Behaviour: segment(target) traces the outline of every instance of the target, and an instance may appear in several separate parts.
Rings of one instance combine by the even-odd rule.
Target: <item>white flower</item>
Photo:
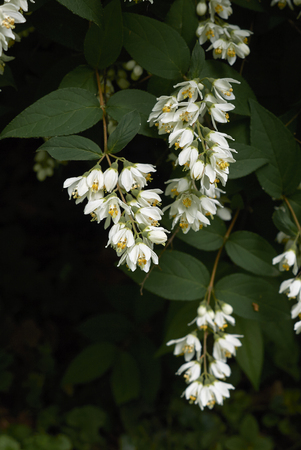
[[[291,0],[272,0],[271,2],[271,6],[275,6],[273,5],[278,4],[279,9],[283,9],[286,5],[287,3],[292,11],[293,10],[293,6],[291,2]],[[294,2],[296,5],[295,1]]]
[[[167,242],[167,237],[166,233],[170,232],[162,227],[147,226],[143,231],[143,236],[144,236],[152,242],[152,243],[165,245],[166,240]]]
[[[20,7],[23,11],[27,12],[28,10],[28,5],[27,0],[5,0],[5,2],[14,4],[16,6],[20,9]],[[35,3],[34,0],[29,0],[33,3]]]
[[[297,335],[298,334],[301,332],[301,321],[297,322],[296,322],[294,326],[294,331],[295,329]]]
[[[188,335],[182,338],[169,341],[166,345],[169,346],[175,344],[174,354],[177,355],[184,355],[185,361],[189,361],[194,357],[195,353],[198,360],[200,357],[201,349],[202,347],[200,342],[198,338],[193,334],[188,334]]]
[[[215,312],[215,316],[214,321],[216,325],[217,325],[219,329],[224,329],[226,326],[227,328],[227,322],[234,326],[235,324],[235,319],[229,314],[224,313],[221,309],[216,309]]]
[[[214,127],[217,131],[216,123],[214,122],[226,123],[229,121],[229,117],[228,112],[232,110],[236,107],[232,104],[224,102],[220,102],[211,94],[206,94],[204,100],[207,104],[209,114],[211,115],[211,119]]]
[[[212,82],[212,87],[213,91],[217,98],[223,101],[226,100],[234,100],[235,98],[233,91],[232,85],[229,83],[235,83],[240,84],[240,82],[234,79],[230,78],[223,78],[221,79],[215,79],[213,83]]]
[[[185,178],[180,178],[168,180],[168,181],[164,183],[168,185],[165,192],[165,195],[169,195],[173,198],[178,196],[179,194],[189,190],[191,188],[192,182],[188,178],[184,177]]]
[[[301,280],[292,278],[287,280],[283,281],[280,286],[279,293],[284,293],[290,298],[296,298],[298,295],[298,301],[300,301],[301,299]]]
[[[187,100],[190,102],[195,102],[198,96],[198,94],[202,100],[202,95],[201,91],[204,87],[201,83],[194,81],[196,80],[191,80],[189,81],[185,81],[174,85],[174,89],[175,88],[182,86],[179,92],[178,91],[177,99],[178,101]]]
[[[118,170],[113,167],[110,167],[105,171],[103,175],[104,179],[104,188],[105,188],[107,192],[112,192],[112,190],[116,187],[118,179]]]
[[[191,145],[188,145],[179,153],[178,157],[178,161],[179,165],[183,166],[184,164],[185,168],[191,168],[196,162],[199,155],[198,150],[195,146]]]
[[[141,207],[135,214],[135,219],[138,223],[142,223],[147,225],[156,226],[161,219],[163,212],[157,207]]]
[[[212,381],[214,382],[209,382],[195,381],[188,386],[182,395],[185,395],[186,399],[193,403],[197,403],[202,411],[206,406],[210,409],[214,408],[215,403],[219,404],[223,404],[224,398],[230,397],[229,390],[235,388],[231,384],[222,382],[217,380]]]
[[[118,223],[113,225],[109,233],[109,238],[106,248],[110,245],[116,250],[118,256],[120,256],[127,248],[132,247],[135,243],[134,237],[131,229],[127,227],[125,223]]]
[[[215,14],[218,14],[222,19],[226,19],[231,15],[233,11],[232,9],[230,0],[210,0],[209,5],[209,11],[211,15],[211,19],[213,20]]]
[[[218,360],[213,360],[213,361],[209,363],[209,372],[217,378],[220,379],[225,379],[225,377],[229,377],[231,373],[231,369],[230,369],[229,365],[222,361]]]
[[[176,148],[183,148],[189,145],[193,142],[194,138],[194,133],[192,129],[188,127],[184,129],[180,123],[181,127],[177,125],[173,131],[171,133],[169,137],[169,141],[170,147],[175,144]]]
[[[177,107],[178,106],[178,102],[175,96],[162,96],[158,98],[157,97],[157,102],[153,108],[152,111],[149,116],[148,121],[149,122],[151,127],[157,119],[161,116],[166,113],[173,113]]]
[[[120,187],[128,192],[132,189],[143,188],[147,183],[150,179],[150,172],[155,172],[156,170],[153,165],[149,164],[139,164],[139,163],[124,168],[121,172],[119,179],[119,183]]]
[[[218,39],[220,35],[224,32],[223,31],[222,27],[216,24],[209,19],[206,20],[201,22],[200,22],[198,27],[196,33],[199,38],[199,44],[202,45],[209,40],[210,40],[212,44],[214,41]]]
[[[291,315],[292,319],[294,319],[300,315],[301,313],[301,301],[297,301],[299,302],[293,306],[291,310]]]
[[[158,264],[158,258],[157,254],[144,243],[138,242],[126,251],[121,258],[118,264],[118,266],[126,262],[127,266],[132,270],[130,271],[135,271],[138,265],[143,272],[148,272],[150,267],[151,262],[152,260],[154,264]]]
[[[147,190],[142,190],[138,192],[137,199],[139,205],[143,207],[156,206],[161,204],[161,197],[157,194],[160,194],[164,192],[160,189],[149,189]]]
[[[84,211],[85,214],[91,214],[92,212],[92,217],[97,219],[98,223],[106,218],[104,227],[105,229],[109,226],[112,219],[115,224],[119,222],[121,216],[121,212],[120,207],[121,207],[130,215],[130,208],[115,195],[112,194],[107,197],[92,201],[87,204]]]
[[[177,375],[181,375],[184,371],[185,372],[184,377],[185,381],[188,383],[192,382],[198,379],[201,373],[201,363],[198,361],[189,361],[181,366],[176,373]]]
[[[294,275],[296,275],[298,271],[298,266],[296,254],[295,250],[291,249],[273,258],[273,264],[275,264],[279,263],[279,270],[282,271],[288,271],[290,267],[294,266],[293,267],[292,271]]]
[[[202,102],[200,106],[192,102],[190,103],[182,103],[180,104],[181,108],[178,109],[175,113],[173,117],[173,120],[177,122],[182,122],[184,126],[191,125],[195,123],[200,113],[201,113],[205,106],[204,102],[203,104]]]
[[[226,362],[227,358],[231,357],[232,355],[236,356],[236,348],[242,345],[238,338],[243,337],[242,335],[228,334],[225,333],[221,336],[215,335],[215,340],[213,348],[213,357],[217,360],[221,361]]]
[[[198,309],[197,311],[198,315],[189,325],[190,325],[195,322],[197,323],[198,328],[206,330],[208,328],[208,324],[213,330],[215,330],[215,326],[213,320],[215,316],[214,312],[211,307],[207,305],[201,304]]]

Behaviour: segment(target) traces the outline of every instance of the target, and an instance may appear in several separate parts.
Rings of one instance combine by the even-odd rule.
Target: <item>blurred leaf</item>
[[[251,443],[252,442],[256,439],[259,433],[259,427],[255,417],[250,414],[249,414],[244,417],[240,426],[240,432],[241,436]]]
[[[257,277],[241,274],[233,274],[219,280],[215,287],[215,296],[220,300],[230,304],[233,308],[235,313],[239,316],[249,319],[257,320],[265,322],[274,321],[281,321],[290,319],[290,312],[288,303],[273,287],[270,283]]]
[[[86,444],[95,444],[100,441],[99,437],[99,429],[104,426],[106,421],[107,417],[106,413],[100,408],[93,405],[86,405],[82,407],[75,408],[68,412],[66,416],[66,423],[78,431],[80,431],[80,436],[82,441]]]
[[[78,88],[64,88],[53,92],[40,99],[32,105],[27,108],[16,117],[5,127],[0,136],[1,138],[14,137],[24,138],[35,137],[47,137],[61,135],[69,135],[83,131],[95,125],[102,117],[102,111],[99,106],[99,102],[95,96],[86,90]]]
[[[195,11],[195,4],[193,0],[175,0],[165,18],[165,22],[176,30],[183,38],[186,42],[189,48],[193,48],[196,41],[196,30],[198,26],[198,20]]]
[[[74,13],[83,18],[94,22],[100,26],[101,24],[101,20],[103,13],[102,6],[99,0],[56,0],[61,4],[66,7]]]
[[[293,237],[297,236],[298,230],[296,225],[291,219],[290,213],[288,209],[285,204],[285,207],[279,207],[274,213],[272,217],[275,225],[278,229],[289,236]]]
[[[97,160],[101,158],[102,152],[98,145],[89,139],[79,136],[73,135],[75,136],[69,136],[55,137],[48,140],[36,151],[47,151],[49,155],[56,159],[60,161],[77,160]]]
[[[129,353],[120,351],[117,356],[113,369],[111,377],[111,386],[115,400],[118,405],[125,403],[138,397],[140,392],[140,375],[139,370],[137,364],[135,360]]]
[[[189,66],[190,54],[189,49],[183,38],[171,27],[157,20],[135,14],[123,13],[125,30],[124,39],[124,46],[133,59],[142,67],[153,74],[168,79],[175,79],[185,74]]]
[[[116,346],[110,343],[98,343],[90,345],[86,348],[73,359],[67,369],[62,380],[61,385],[74,384],[87,383],[103,375],[111,366],[113,364],[116,352]]]
[[[2,435],[1,437],[0,435],[0,450],[19,450],[21,449],[20,445],[16,440],[11,437],[6,435]]]
[[[147,121],[152,109],[156,102],[156,98],[152,95],[148,93],[141,90],[126,89],[118,92],[112,96],[109,100],[107,104],[107,113],[115,120],[119,122],[123,116],[130,112],[136,111],[140,114],[141,126],[138,133],[146,136],[157,137],[157,131],[155,128],[151,129]]]
[[[261,12],[265,10],[261,2],[261,0],[232,0],[233,3],[245,8],[255,11]]]
[[[103,19],[100,27],[94,24],[91,25],[87,33],[84,45],[84,51],[86,60],[93,68],[104,69],[115,62],[121,51],[123,40],[122,32],[123,32],[121,8],[120,1],[118,0],[113,0],[105,6],[103,10]]]
[[[108,142],[108,151],[111,153],[117,153],[123,149],[136,135],[139,131],[141,124],[140,114],[135,110],[124,115],[118,124],[116,128],[109,137]]]
[[[298,186],[300,182],[301,158],[301,152],[293,136],[284,125],[281,120],[254,101],[250,101],[251,111],[251,144],[261,150],[264,157],[268,158],[269,163],[263,167],[259,168],[256,172],[259,181],[264,190],[272,197],[279,198],[284,194],[291,194]]]
[[[67,436],[63,435],[53,436],[45,434],[38,434],[31,437],[26,438],[23,445],[22,450],[72,450],[72,444],[70,440]]]
[[[261,330],[258,322],[251,320],[237,317],[235,327],[233,327],[234,333],[245,336],[241,340],[242,346],[237,349],[236,359],[241,369],[247,375],[253,386],[257,391],[259,388],[261,374],[263,362],[264,351],[263,340]]]
[[[272,265],[272,259],[276,256],[276,252],[272,246],[263,238],[257,234],[246,231],[238,231],[230,235],[230,237],[226,243],[225,248],[228,255],[234,263],[246,270],[258,275],[265,276],[275,276],[279,275],[279,271]]]
[[[166,251],[159,260],[159,267],[155,267],[144,284],[144,288],[157,295],[172,300],[193,300],[204,297],[209,282],[209,273],[205,265],[195,258],[185,253],[174,251]],[[127,274],[138,283],[141,283],[145,277],[145,273],[136,271]]]
[[[212,221],[210,226],[202,228],[203,229],[196,232],[192,231],[186,234],[182,233],[181,232],[177,234],[177,238],[194,247],[201,250],[210,251],[217,250],[222,246],[226,229],[225,223],[220,218],[216,216]]]

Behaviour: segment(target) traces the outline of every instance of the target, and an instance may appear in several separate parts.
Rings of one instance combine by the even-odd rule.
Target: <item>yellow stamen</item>
[[[185,197],[182,201],[183,205],[187,208],[191,206],[192,200],[186,197],[186,199]]]

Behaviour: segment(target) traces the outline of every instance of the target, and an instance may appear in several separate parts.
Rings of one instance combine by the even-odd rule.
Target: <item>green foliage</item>
[[[157,295],[170,300],[194,300],[203,297],[206,291],[206,287],[209,282],[209,274],[204,264],[195,258],[187,254],[176,251],[167,251],[162,256],[160,260],[160,266],[155,268],[144,284],[144,288]],[[129,275],[137,282],[142,282],[144,278],[144,274],[138,273],[137,271]]]
[[[263,238],[257,234],[246,231],[238,231],[230,235],[225,247],[228,255],[234,263],[246,270],[247,270],[257,275],[266,276],[277,276],[279,271],[271,265],[272,259],[276,256],[276,252],[270,244]]]
[[[223,245],[224,236],[226,232],[226,228],[225,224],[219,217],[215,217],[210,226],[204,228],[198,232],[184,234],[178,232],[177,237],[186,243],[198,249],[207,251],[211,251],[219,249]]]
[[[107,104],[107,112],[114,120],[120,121],[124,115],[128,113],[133,111],[137,111],[140,115],[141,122],[141,126],[138,132],[143,135],[148,136],[153,136],[157,135],[157,131],[150,128],[147,121],[150,113],[155,103],[155,97],[149,93],[139,90],[134,90],[128,89],[126,90],[117,92],[115,95],[110,98]]]
[[[117,404],[122,404],[139,396],[140,388],[140,375],[139,371],[138,366],[134,358],[127,352],[119,352],[115,360],[111,377],[111,386],[114,397]]]
[[[0,138],[17,137],[27,138],[32,137],[47,137],[59,135],[68,135],[86,130],[96,124],[102,117],[102,111],[99,107],[99,101],[89,91],[78,88],[67,88],[60,89],[49,94],[42,98],[26,109],[13,120],[2,132]]]
[[[202,47],[197,43],[196,43],[193,49],[191,59],[190,66],[188,74],[189,79],[192,79],[200,77],[200,75],[204,67],[205,63],[205,53]]]
[[[49,155],[56,159],[60,161],[75,160],[96,160],[101,158],[102,154],[101,149],[94,142],[89,139],[79,136],[70,136],[66,137],[62,136],[63,137],[54,137],[48,140],[40,147],[39,147],[38,151],[47,151]]]
[[[85,383],[89,382],[103,375],[112,365],[114,361],[116,352],[116,347],[112,344],[103,342],[94,344],[87,347],[72,360],[66,371],[62,380],[62,385]]]
[[[196,35],[195,31],[198,26],[198,21],[195,12],[195,5],[193,0],[175,0],[170,9],[166,17],[165,22],[179,32],[179,33],[184,39],[189,47],[189,48],[193,48],[196,40]],[[201,48],[200,46],[197,47]]]
[[[190,58],[189,48],[182,37],[177,32],[167,25],[150,18],[129,13],[123,14],[124,22],[124,46],[133,59],[144,68],[155,75],[169,79],[176,79],[187,71]]]
[[[273,197],[279,198],[284,194],[292,194],[299,184],[300,180],[301,156],[300,150],[292,135],[278,118],[258,104],[250,100],[251,112],[251,145],[256,146],[269,161],[267,165],[257,170],[256,173],[259,181],[264,190]]]
[[[103,17],[101,25],[99,26],[92,24],[86,36],[84,47],[85,47],[85,57],[88,63],[94,68],[103,69],[115,62],[119,55],[122,47],[123,39],[122,14],[119,0],[112,0],[103,10]]]
[[[231,145],[237,152],[235,156],[236,163],[231,167],[231,171],[229,175],[229,179],[234,179],[241,178],[253,172],[260,167],[264,165],[268,162],[268,159],[263,156],[261,152],[257,149],[251,146],[240,143],[234,143]]]
[[[140,114],[135,110],[124,115],[113,132],[109,137],[108,144],[108,149],[112,154],[117,153],[123,149],[135,136],[139,131],[141,124]]]
[[[80,88],[85,89],[96,95],[98,91],[97,85],[97,81],[95,75],[95,70],[87,65],[80,65],[67,74],[63,79],[60,84],[59,88],[63,88],[76,87]]]
[[[103,13],[101,4],[96,0],[58,0],[60,4],[61,4],[69,9],[74,13],[85,19],[95,22],[96,24],[100,26]]]
[[[264,346],[262,334],[260,326],[258,322],[240,317],[236,319],[236,323],[234,328],[234,332],[243,336],[243,345],[237,349],[237,353],[236,358],[238,363],[253,385],[254,389],[258,390],[259,388],[264,356]]]
[[[220,300],[230,304],[234,308],[235,314],[243,318],[257,320],[264,322],[273,321],[280,321],[290,319],[289,310],[289,306],[282,296],[278,296],[278,285],[275,290],[270,283],[260,278],[242,274],[234,274],[223,278],[218,281],[215,288],[215,295]]]

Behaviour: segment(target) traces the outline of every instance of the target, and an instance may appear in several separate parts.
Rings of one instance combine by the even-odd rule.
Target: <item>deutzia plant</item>
[[[300,369],[298,340],[301,333],[301,138],[299,133],[301,102],[299,55],[301,46],[300,25],[296,12],[301,1],[231,0],[49,0],[45,1],[3,0],[0,5],[1,141],[8,162],[3,161],[1,193],[7,201],[3,217],[5,259],[2,281],[8,298],[0,305],[4,347],[0,355],[0,388],[9,399],[9,384],[28,399],[19,411],[35,411],[23,423],[43,425],[51,411],[61,411],[67,422],[61,432],[70,434],[64,448],[150,449],[154,447],[184,449],[281,448],[283,436],[272,444],[270,429],[285,436],[285,448],[297,448],[298,425],[288,427],[283,415],[293,420],[300,407],[288,409],[292,395],[298,402]],[[4,427],[0,434],[0,449],[3,444],[2,435],[13,423],[10,439],[16,439],[20,419],[11,416],[20,406],[3,405]],[[12,375],[14,363],[25,355],[31,370]],[[67,415],[66,404],[77,406],[77,402],[86,410]],[[11,448],[30,448],[34,441],[11,443]],[[43,372],[44,366],[58,368],[55,378]],[[78,417],[89,430],[80,429],[80,438],[72,428],[79,428]],[[179,434],[183,423],[194,431]],[[71,336],[66,347],[58,337]],[[43,404],[43,420],[35,412]],[[60,435],[50,437],[57,448]],[[59,406],[46,399],[58,398]]]

